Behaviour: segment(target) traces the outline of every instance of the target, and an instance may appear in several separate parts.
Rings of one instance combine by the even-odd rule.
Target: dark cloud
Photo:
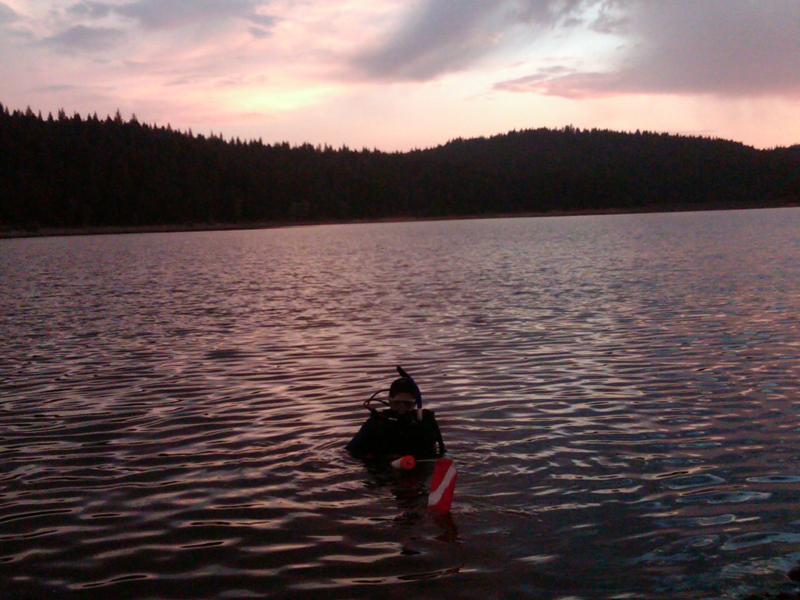
[[[72,15],[94,18],[100,18],[110,15],[113,6],[105,3],[90,1],[84,1],[73,5],[68,8],[68,12]]]
[[[271,16],[259,14],[251,14],[246,18],[251,22],[257,25],[264,27],[272,27],[275,23],[275,18]]]
[[[510,9],[509,13],[513,20],[525,23],[531,23],[539,25],[552,26],[562,23],[570,26],[577,19],[573,16],[588,5],[597,4],[596,0],[519,0],[515,2],[506,0]]]
[[[657,92],[700,92],[748,95],[771,94],[800,89],[800,3],[795,0],[772,0],[768,2],[755,2],[751,0],[673,0],[649,4],[636,3],[630,9],[630,23],[638,39],[629,56],[628,63],[620,69],[621,85],[634,91]]]
[[[594,20],[590,25],[590,28],[598,33],[623,35],[628,32],[629,22],[627,15],[627,6],[630,0],[607,0],[598,4],[598,14]]]
[[[212,26],[224,21],[237,18],[245,20],[256,26],[262,27],[271,27],[274,23],[274,17],[258,13],[258,8],[268,0],[135,0],[120,4],[89,0],[83,0],[70,6],[67,11],[70,16],[89,18],[102,18],[113,14],[131,18],[145,29],[156,30],[170,30],[195,25]]]
[[[4,3],[0,2],[0,24],[5,23],[11,22],[17,20],[18,16],[13,10]]]
[[[498,48],[507,48],[523,39],[530,43],[549,32],[582,31],[611,36],[619,41],[619,48],[604,67],[558,74],[537,71],[526,77],[498,83],[497,89],[575,97],[629,93],[709,93],[725,95],[762,95],[800,92],[800,2],[796,0],[702,0],[670,0],[666,2],[645,0],[425,0],[383,44],[366,49],[352,59],[352,66],[369,78],[395,80],[425,80],[469,67]],[[574,64],[588,59],[575,46]]]
[[[462,68],[486,52],[491,32],[487,30],[486,24],[497,18],[498,6],[494,3],[481,0],[464,0],[460,2],[429,0],[386,44],[368,50],[355,58],[355,66],[371,77],[379,78],[423,80],[445,72]]]
[[[241,18],[260,25],[272,24],[271,18],[258,13],[256,8],[263,3],[256,0],[138,0],[114,7],[116,13],[135,19],[144,27],[150,29],[171,29],[198,24],[212,24],[226,19]]]
[[[790,0],[757,3],[750,0],[672,0],[668,2],[638,2],[618,3],[626,12],[615,31],[621,26],[631,41],[620,62],[606,71],[582,72],[575,71],[559,74],[537,72],[529,76],[497,84],[497,89],[572,97],[600,96],[627,93],[644,93],[713,94],[733,96],[800,94],[800,3]]]
[[[567,26],[577,24],[576,13],[588,0],[497,0],[490,2],[483,0],[426,0],[386,43],[363,52],[353,59],[354,66],[369,77],[383,79],[426,80],[445,73],[463,69],[497,47],[505,33],[514,26],[543,27]],[[589,0],[589,4],[600,0]]]
[[[73,91],[81,89],[79,86],[68,84],[55,84],[51,85],[47,85],[37,86],[31,89],[34,92],[39,93],[43,93],[64,92]]]
[[[69,28],[55,35],[44,39],[45,43],[70,51],[96,51],[109,49],[117,44],[123,39],[124,33],[117,29],[101,27],[90,27],[82,25],[78,25]]]

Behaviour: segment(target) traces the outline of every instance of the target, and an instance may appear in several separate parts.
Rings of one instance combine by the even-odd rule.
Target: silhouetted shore
[[[340,148],[209,137],[120,118],[60,114],[44,117],[29,111],[11,111],[0,105],[0,227],[5,235],[60,234],[223,229],[373,221],[645,212],[774,206],[795,203],[800,197],[800,146],[760,150],[734,141],[648,132],[620,132],[574,128],[521,130],[485,138],[455,139],[434,148],[389,153],[377,150]]]
[[[574,128],[521,130],[485,138],[455,139],[434,148],[402,152],[341,148],[210,137],[110,117],[42,116],[0,107],[0,228],[7,232],[58,234],[272,227],[303,224],[530,215],[597,214],[627,212],[654,212],[784,205],[800,199],[800,146],[760,150],[734,141],[639,131],[632,133]]]
[[[0,239],[40,237],[129,234],[150,233],[249,230],[342,224],[391,223],[460,220],[514,218],[530,218],[634,214],[647,214],[677,212],[695,212],[737,210],[751,210],[781,208],[800,208],[800,199],[792,201],[744,205],[740,203],[716,204],[703,206],[689,205],[661,206],[651,209],[609,209],[486,214],[480,215],[456,215],[424,218],[402,217],[367,219],[333,220],[271,221],[248,223],[215,223],[171,225],[123,226],[108,226],[65,228],[48,227],[31,230],[25,230],[9,228],[0,230]]]

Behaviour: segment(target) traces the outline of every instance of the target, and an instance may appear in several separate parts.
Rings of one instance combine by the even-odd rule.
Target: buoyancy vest
[[[418,420],[416,410],[402,415],[397,415],[387,408],[379,412],[375,410],[348,444],[347,449],[352,453],[358,455],[393,456],[412,455],[418,458],[430,458],[444,453],[445,449],[441,434],[433,412],[424,408],[422,412],[422,420]]]

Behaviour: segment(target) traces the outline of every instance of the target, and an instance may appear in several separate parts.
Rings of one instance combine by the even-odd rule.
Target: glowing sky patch
[[[337,93],[337,88],[333,86],[322,86],[314,87],[307,85],[293,88],[260,88],[248,87],[221,94],[225,98],[226,106],[231,111],[276,113],[274,112],[294,111],[309,107],[323,102],[328,98]]]

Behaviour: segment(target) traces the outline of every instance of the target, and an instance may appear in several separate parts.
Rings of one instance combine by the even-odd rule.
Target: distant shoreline
[[[728,204],[681,205],[646,208],[616,208],[568,211],[568,210],[508,213],[497,213],[419,217],[392,217],[368,219],[278,221],[235,223],[211,223],[131,226],[106,226],[71,228],[43,228],[35,230],[22,230],[10,228],[0,229],[0,239],[128,234],[272,229],[328,225],[419,222],[434,221],[555,217],[669,213],[682,212],[697,212],[786,208],[800,208],[800,199],[790,201],[753,204],[732,203]]]

